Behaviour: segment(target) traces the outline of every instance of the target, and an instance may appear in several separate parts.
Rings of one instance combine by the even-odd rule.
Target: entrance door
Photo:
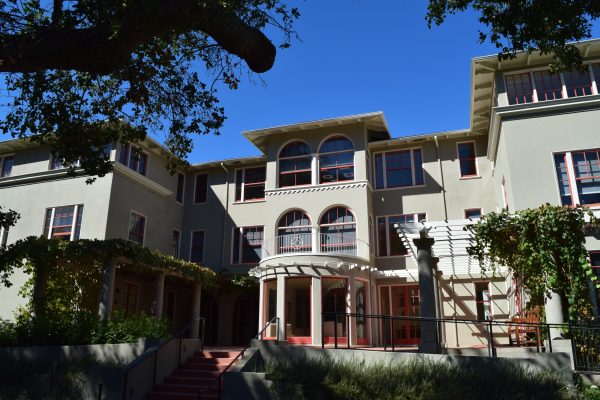
[[[380,298],[381,310],[383,315],[416,317],[420,316],[420,306],[419,289],[418,285],[412,285],[408,286],[380,286]],[[390,345],[393,337],[394,344],[419,344],[421,335],[420,328],[420,322],[417,320],[394,320],[390,321],[382,321],[382,332],[385,332],[384,339]]]

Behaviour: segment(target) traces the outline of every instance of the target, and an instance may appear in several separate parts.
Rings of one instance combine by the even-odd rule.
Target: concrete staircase
[[[195,353],[187,362],[183,364],[160,384],[155,387],[153,391],[146,396],[146,400],[151,400],[218,399],[218,387],[215,380],[219,375],[234,359],[239,354],[240,350],[228,350],[214,349]],[[202,392],[202,397],[197,396],[199,392]]]

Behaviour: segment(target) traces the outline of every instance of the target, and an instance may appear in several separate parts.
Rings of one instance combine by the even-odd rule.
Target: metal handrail
[[[172,341],[178,338],[179,342],[178,365],[179,367],[181,364],[181,343],[183,338],[183,334],[194,324],[202,320],[202,326],[200,334],[200,340],[201,352],[204,347],[204,342],[206,319],[205,317],[197,317],[174,335],[160,343],[159,345],[145,352],[135,359],[130,362],[123,370],[123,382],[122,399],[125,400],[127,397],[127,387],[129,372],[138,365],[153,355],[154,356],[153,379],[153,386],[156,386],[156,374],[158,355],[158,351]]]
[[[275,321],[277,326],[276,335],[276,340],[279,341],[279,317],[274,317],[269,321],[265,325],[249,342],[233,360],[221,371],[217,377],[209,386],[205,387],[202,391],[198,392],[198,399],[202,399],[202,395],[210,390],[217,384],[217,399],[221,399],[222,382],[222,378],[225,373],[234,365],[239,358],[243,357],[246,350],[250,347],[252,339],[259,339],[268,327],[272,325]]]

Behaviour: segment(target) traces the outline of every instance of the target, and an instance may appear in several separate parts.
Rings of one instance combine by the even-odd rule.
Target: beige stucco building
[[[29,235],[67,236],[71,238],[122,238],[220,270],[257,276],[260,288],[202,295],[201,313],[209,319],[209,339],[218,344],[242,343],[276,317],[280,321],[267,329],[266,336],[283,338],[293,343],[321,344],[336,335],[355,344],[417,344],[421,338],[419,322],[397,321],[387,325],[363,315],[419,316],[419,291],[417,267],[410,240],[397,233],[395,224],[421,222],[457,225],[476,220],[480,215],[506,207],[513,211],[546,204],[600,206],[600,82],[600,39],[577,44],[583,51],[587,72],[552,75],[546,70],[552,56],[521,54],[514,59],[500,62],[496,56],[474,58],[471,64],[471,121],[469,129],[393,138],[382,111],[268,128],[242,133],[258,148],[258,156],[197,164],[174,176],[168,174],[160,145],[149,139],[140,144],[143,156],[136,158],[130,148],[113,144],[111,152],[116,171],[86,186],[84,176],[69,178],[47,148],[16,140],[0,142],[0,205],[18,211],[23,219],[0,237],[7,244]],[[436,304],[439,318],[507,320],[527,307],[509,275],[483,271],[478,264],[463,263],[449,267],[440,263],[436,277]],[[123,271],[117,273],[113,307],[149,311],[157,290],[156,278],[130,275]],[[163,312],[184,325],[199,297],[194,288],[169,279],[161,284]],[[443,324],[441,341],[447,347],[486,344],[484,324]],[[20,301],[16,287],[0,290],[0,317],[9,318]],[[600,242],[591,236],[587,243],[594,265],[600,267]],[[360,314],[364,316],[337,320],[332,313]],[[495,336],[499,343],[509,340],[501,329]]]

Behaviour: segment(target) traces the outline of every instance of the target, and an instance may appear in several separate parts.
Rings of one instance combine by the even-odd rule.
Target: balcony
[[[325,256],[359,258],[369,260],[369,244],[355,237],[355,233],[336,234],[326,233],[317,234],[316,232],[298,232],[280,236],[273,238],[264,240],[262,250],[262,256],[261,263],[267,260],[271,260],[278,257],[301,256],[308,256],[315,255],[321,257]]]

